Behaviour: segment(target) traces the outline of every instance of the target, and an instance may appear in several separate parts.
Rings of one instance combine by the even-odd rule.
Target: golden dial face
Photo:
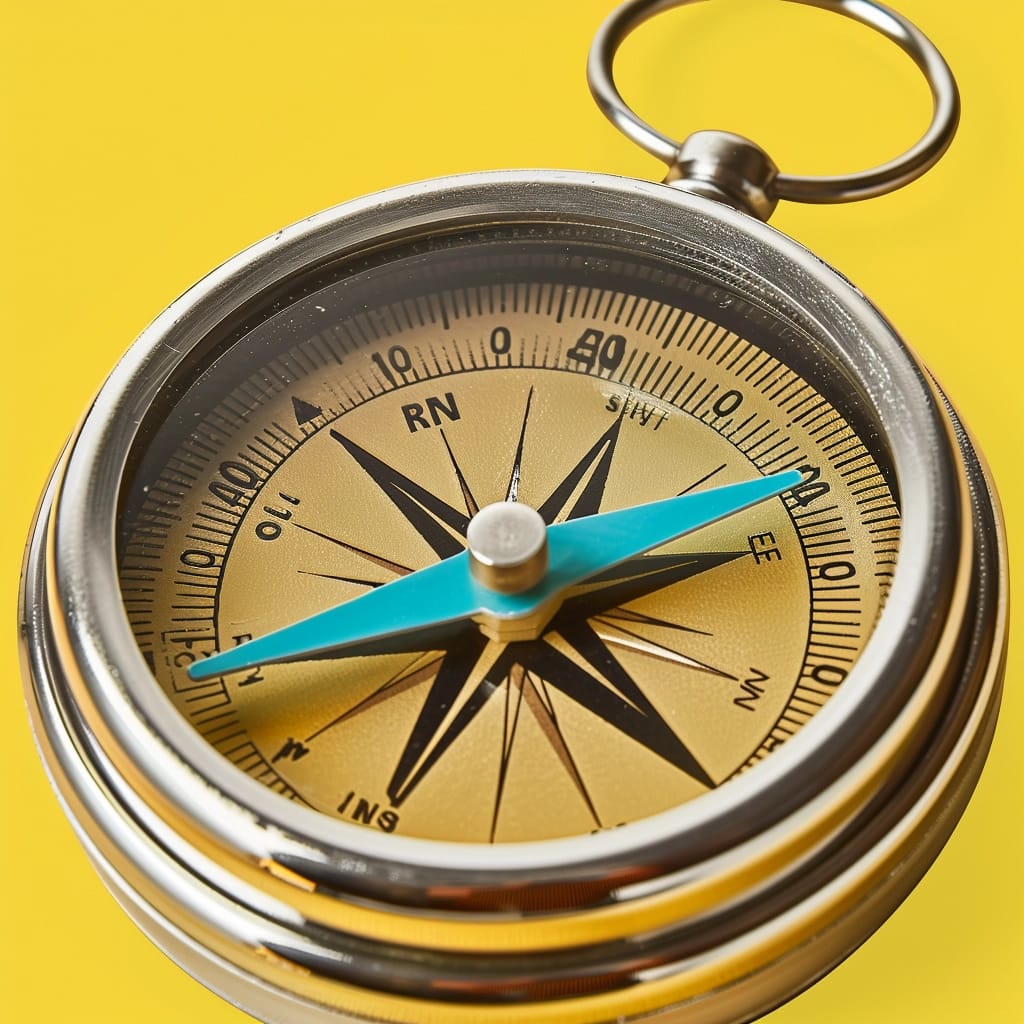
[[[220,354],[146,433],[120,535],[122,594],[140,648],[160,685],[183,716],[223,756],[273,790],[326,814],[384,833],[452,841],[505,843],[585,834],[642,819],[696,798],[755,765],[806,724],[843,682],[865,645],[885,599],[898,548],[899,512],[875,429],[837,368],[799,360],[812,347],[790,322],[674,260],[626,255],[607,240],[563,227],[428,241],[292,285],[220,344]],[[550,524],[795,468],[804,475],[795,489],[604,572],[569,593],[537,638],[505,643],[487,638],[475,624],[440,628],[414,650],[263,665],[197,683],[186,672],[194,662],[327,609],[464,550],[467,523],[482,506],[505,499],[527,503]]]

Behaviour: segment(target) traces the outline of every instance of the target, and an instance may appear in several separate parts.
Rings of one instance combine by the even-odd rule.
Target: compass
[[[33,718],[44,759],[101,876],[143,931],[202,982],[264,1021],[473,1021],[750,1020],[804,987],[856,947],[910,890],[948,836],[980,770],[995,721],[1006,629],[1002,528],[982,462],[946,398],[876,310],[840,276],[763,223],[779,198],[837,201],[880,193],[923,173],[947,147],[957,117],[956,90],[941,58],[907,21],[877,5],[817,4],[860,19],[863,8],[926,72],[936,101],[932,127],[907,156],[866,174],[818,181],[782,175],[753,142],[717,131],[668,141],[624,106],[609,73],[616,47],[633,26],[672,3],[629,3],[608,19],[591,54],[591,88],[616,124],[671,165],[665,185],[579,172],[488,172],[395,188],[314,216],[227,262],[156,319],[113,373],[68,448],[42,504],[26,561],[23,620]]]

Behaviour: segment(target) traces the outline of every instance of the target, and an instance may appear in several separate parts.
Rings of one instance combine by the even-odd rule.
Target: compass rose
[[[570,699],[606,725],[706,788],[716,785],[713,778],[618,657],[618,648],[733,681],[733,675],[646,635],[653,631],[681,638],[701,631],[629,608],[638,599],[749,554],[748,550],[643,554],[678,535],[778,494],[794,484],[798,473],[703,492],[722,503],[685,527],[674,521],[669,534],[628,538],[627,556],[593,559],[594,539],[585,545],[591,560],[560,583],[549,582],[565,572],[563,555],[549,571],[545,557],[531,578],[506,589],[525,592],[524,613],[512,616],[512,640],[506,637],[507,621],[497,616],[432,610],[432,620],[401,626],[349,624],[357,605],[365,606],[364,618],[395,610],[394,601],[413,602],[411,594],[444,608],[450,592],[472,591],[475,585],[457,560],[479,561],[484,557],[472,541],[472,530],[492,508],[499,511],[499,533],[513,528],[505,509],[536,518],[542,542],[570,523],[587,519],[586,530],[610,523],[616,514],[601,509],[624,417],[620,415],[567,471],[535,512],[516,505],[526,468],[527,432],[534,389],[529,391],[503,503],[481,509],[447,435],[438,431],[465,506],[457,508],[334,428],[331,435],[439,558],[435,565],[416,571],[336,539],[326,537],[395,574],[395,582],[363,581],[370,589],[360,598],[206,660],[191,671],[195,679],[267,662],[405,651],[416,657],[352,707],[319,726],[301,742],[302,749],[325,732],[413,688],[425,691],[414,723],[399,752],[386,791],[392,806],[399,809],[491,702],[502,702],[501,733],[494,741],[501,760],[490,833],[494,840],[505,784],[525,716],[533,719],[597,826],[605,827],[573,754],[573,743],[559,717],[555,695]],[[661,502],[630,510],[629,535],[650,516]],[[340,613],[349,632],[338,633],[334,623]],[[756,494],[734,493],[752,484],[759,488]],[[697,502],[701,494],[670,502]]]

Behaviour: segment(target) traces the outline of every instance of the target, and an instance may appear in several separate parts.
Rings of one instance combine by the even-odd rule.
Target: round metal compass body
[[[974,785],[994,726],[1005,641],[1005,573],[999,523],[984,471],[949,405],[885,321],[851,285],[800,247],[744,213],[673,187],[572,172],[478,174],[396,189],[322,213],[247,251],[201,282],[152,324],[114,372],[69,446],[42,504],[26,561],[23,627],[32,709],[42,754],[91,858],[125,909],[159,945],[206,984],[264,1021],[594,1022],[639,1019],[748,1021],[814,980],[861,942],[911,888],[948,836]]]

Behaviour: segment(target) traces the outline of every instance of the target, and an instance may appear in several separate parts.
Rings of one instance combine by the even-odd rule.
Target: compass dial
[[[136,639],[156,679],[182,715],[222,756],[281,795],[365,828],[412,837],[500,844],[586,834],[645,818],[704,795],[762,760],[800,729],[840,686],[863,649],[885,600],[898,549],[900,518],[888,457],[851,384],[820,358],[793,322],[746,292],[711,283],[694,260],[631,253],[610,231],[539,225],[436,237],[330,268],[289,284],[212,344],[202,372],[179,386],[175,403],[156,408],[135,461],[120,534],[121,589]],[[440,626],[404,649],[259,666],[198,682],[187,673],[195,663],[464,551],[471,517],[493,501],[524,502],[551,524],[794,469],[802,482],[789,491],[599,574],[567,594],[538,637],[494,640],[473,624]]]

